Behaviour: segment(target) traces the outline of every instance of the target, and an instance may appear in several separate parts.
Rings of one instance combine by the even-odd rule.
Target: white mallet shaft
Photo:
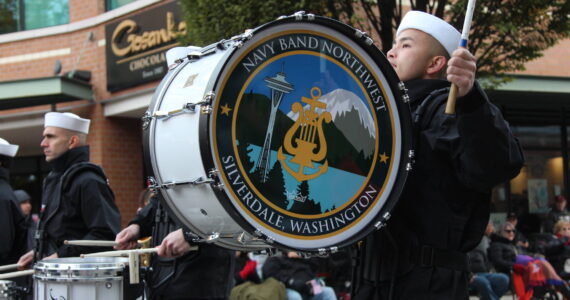
[[[464,21],[461,37],[460,43],[459,47],[467,48],[467,44],[472,20],[476,0],[469,0]],[[455,110],[458,87],[452,83],[448,98],[445,111],[446,114],[454,114]]]

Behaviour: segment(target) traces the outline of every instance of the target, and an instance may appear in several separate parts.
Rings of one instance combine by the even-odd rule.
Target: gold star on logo
[[[227,116],[229,116],[229,112],[233,109],[231,108],[226,104],[228,103],[226,103],[222,106],[221,107],[221,114],[223,114]]]
[[[389,158],[389,156],[387,156],[385,152],[381,154],[380,157],[380,161],[384,163],[387,163]]]

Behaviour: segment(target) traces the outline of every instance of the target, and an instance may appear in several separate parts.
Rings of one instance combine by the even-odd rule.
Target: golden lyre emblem
[[[285,136],[283,144],[285,151],[294,157],[289,161],[298,165],[297,171],[293,170],[287,163],[281,147],[279,148],[277,158],[286,171],[299,181],[304,181],[316,178],[327,171],[329,161],[325,160],[317,170],[305,175],[305,168],[309,168],[315,170],[313,162],[321,162],[326,156],[327,150],[327,146],[323,130],[323,121],[329,123],[332,119],[331,114],[326,111],[326,103],[318,101],[321,96],[321,90],[317,87],[313,87],[310,92],[312,98],[301,97],[301,101],[309,105],[309,108],[305,110],[302,104],[298,102],[293,103],[292,107],[292,111],[300,116],[287,132]],[[325,110],[322,114],[316,113],[316,107]]]

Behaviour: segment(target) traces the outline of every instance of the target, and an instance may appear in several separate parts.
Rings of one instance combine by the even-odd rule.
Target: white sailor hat
[[[79,132],[87,134],[89,130],[90,120],[81,118],[75,114],[66,112],[65,113],[55,112],[50,112],[45,114],[45,118],[44,127],[57,127]]]
[[[1,138],[0,139],[0,155],[8,156],[10,157],[14,157],[16,154],[18,150],[19,147],[20,146],[11,144],[5,140]]]
[[[420,11],[409,11],[402,20],[398,28],[396,36],[397,36],[403,31],[407,29],[414,29],[422,31],[432,36],[446,49],[450,56],[451,56],[454,50],[458,47],[461,37],[461,35],[459,31],[445,21],[433,15]]]

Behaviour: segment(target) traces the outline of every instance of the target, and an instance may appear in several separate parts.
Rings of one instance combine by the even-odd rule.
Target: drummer
[[[22,268],[28,268],[34,259],[66,257],[74,257],[84,253],[99,252],[105,248],[87,247],[64,245],[64,240],[108,240],[113,239],[120,229],[120,215],[114,200],[114,196],[101,167],[89,162],[89,148],[87,141],[90,121],[71,113],[50,112],[45,115],[43,137],[40,145],[52,169],[45,179],[43,187],[39,226],[36,235],[36,248],[21,257],[18,263]]]
[[[129,226],[122,230],[114,240],[120,244],[115,248],[123,250],[135,247],[137,239],[151,235],[154,245],[158,247],[158,257],[154,257],[152,262],[153,272],[149,279],[149,299],[167,299],[171,300],[178,299],[204,299],[217,300],[228,299],[230,291],[233,286],[234,267],[235,263],[234,251],[221,248],[212,244],[198,244],[198,250],[190,250],[191,246],[196,245],[193,241],[194,235],[178,227],[161,206],[158,196],[151,194],[150,202],[137,212],[137,216],[131,221]]]
[[[467,252],[476,246],[482,238],[489,217],[491,188],[514,177],[519,173],[524,160],[521,150],[499,110],[490,102],[480,86],[475,82],[476,58],[465,48],[456,49],[460,39],[460,33],[445,21],[427,13],[411,10],[403,19],[397,31],[395,43],[387,55],[389,61],[408,90],[411,108],[419,117],[415,125],[417,141],[415,152],[415,164],[407,179],[406,186],[388,223],[386,230],[380,230],[369,236],[360,250],[359,278],[353,299],[359,300],[396,299],[467,299]],[[450,81],[458,86],[457,112],[452,115],[444,113]]]
[[[17,199],[9,183],[9,171],[14,157],[18,150],[19,146],[11,144],[0,137],[0,230],[0,261],[0,265],[6,265],[16,263],[18,259],[26,250],[26,232],[25,219],[18,206]]]

